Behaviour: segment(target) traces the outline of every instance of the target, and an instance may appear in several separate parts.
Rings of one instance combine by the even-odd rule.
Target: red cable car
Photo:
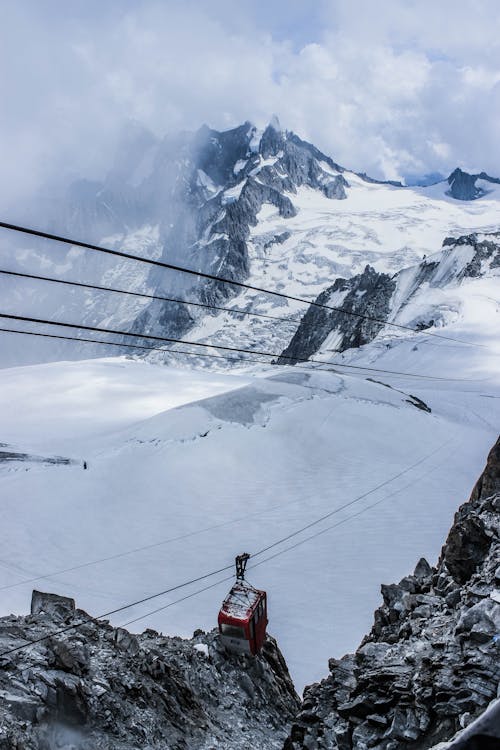
[[[256,589],[243,579],[247,561],[250,555],[246,553],[236,557],[236,581],[224,601],[218,615],[219,637],[224,646],[230,651],[255,655],[260,651],[265,640],[267,622],[267,599],[266,592]]]

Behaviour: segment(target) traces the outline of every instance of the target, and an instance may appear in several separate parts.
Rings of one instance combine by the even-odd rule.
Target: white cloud
[[[4,2],[0,57],[2,112],[0,127],[0,200],[18,199],[49,176],[78,174],[97,175],[106,163],[120,127],[127,118],[137,118],[160,135],[180,129],[195,129],[204,121],[217,128],[231,127],[248,118],[262,124],[276,111],[283,125],[316,143],[343,164],[379,177],[452,169],[456,164],[500,174],[500,156],[497,145],[500,122],[500,32],[497,0],[432,1],[426,0],[320,0],[312,6],[309,0],[259,0],[249,5],[217,0],[209,4],[199,0],[151,2],[108,1],[105,10],[93,0],[63,5],[50,0],[40,3],[33,1],[22,4]]]

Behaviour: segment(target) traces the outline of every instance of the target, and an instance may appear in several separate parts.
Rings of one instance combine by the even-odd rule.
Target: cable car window
[[[221,630],[223,634],[232,637],[236,638],[245,639],[246,638],[245,633],[243,628],[238,626],[222,623],[221,626]]]
[[[255,638],[255,622],[253,617],[250,622],[250,634],[251,638]]]

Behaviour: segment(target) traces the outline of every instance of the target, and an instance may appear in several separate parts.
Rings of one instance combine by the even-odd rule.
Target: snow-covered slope
[[[1,440],[17,451],[70,457],[78,463],[66,465],[8,461],[0,467],[0,515],[3,537],[0,564],[0,611],[24,612],[33,586],[76,596],[84,608],[99,613],[232,563],[235,554],[245,550],[255,553],[329,513],[333,515],[250,561],[249,580],[269,592],[271,633],[277,636],[298,688],[323,675],[327,658],[353,648],[370,624],[380,581],[407,574],[421,554],[435,558],[461,497],[477,475],[500,420],[500,386],[496,364],[480,349],[448,349],[435,342],[423,345],[411,337],[382,352],[375,343],[364,348],[364,357],[375,367],[395,356],[399,367],[463,380],[438,381],[379,375],[377,384],[352,374],[285,368],[242,372],[237,376],[190,372],[123,360],[55,364],[1,371],[0,378]],[[139,631],[148,626],[188,637],[196,627],[211,628],[227,585],[226,581],[189,601],[149,615],[132,626]],[[116,616],[115,624],[124,624],[179,597],[172,595]],[[431,413],[420,409],[415,395],[430,407]]]
[[[85,609],[98,613],[230,564],[237,552],[256,551],[286,539],[250,562],[250,580],[269,591],[271,630],[277,636],[299,687],[323,674],[327,658],[353,648],[370,625],[380,581],[407,575],[420,555],[435,558],[458,504],[468,491],[497,432],[500,414],[498,267],[481,253],[491,240],[477,232],[498,228],[499,190],[494,183],[471,201],[453,198],[449,182],[413,189],[378,183],[344,169],[309,144],[270,125],[262,134],[248,124],[222,134],[206,129],[162,145],[144,137],[111,171],[104,184],[76,186],[60,228],[67,234],[92,228],[110,245],[313,300],[341,275],[352,287],[362,313],[371,287],[354,289],[358,274],[370,262],[373,275],[387,274],[386,315],[405,325],[426,327],[419,333],[378,329],[337,355],[339,331],[330,326],[313,350],[326,368],[247,365],[224,374],[188,369],[171,368],[123,358],[47,364],[1,370],[0,524],[4,535],[0,565],[0,609],[24,612],[33,584],[76,596]],[[253,292],[238,293],[218,284],[197,284],[94,254],[19,240],[13,267],[153,293],[170,294],[286,318],[285,322],[224,313],[210,314],[182,305],[127,298],[2,280],[4,310],[191,339],[282,352],[296,329],[305,306]],[[115,625],[147,615],[134,625],[187,636],[197,627],[212,628],[226,582],[191,600],[151,614],[142,606],[117,618]],[[3,364],[49,357],[47,340],[36,351],[20,337],[2,333]],[[49,356],[80,358],[85,348],[60,343]],[[475,240],[442,244],[445,237],[473,231]],[[331,290],[330,305],[345,304],[344,289]],[[435,331],[473,345],[427,336]]]

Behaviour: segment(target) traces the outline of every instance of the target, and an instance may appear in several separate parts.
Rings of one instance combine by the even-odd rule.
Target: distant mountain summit
[[[159,259],[188,266],[194,270],[238,281],[246,280],[250,274],[247,242],[264,205],[272,206],[284,220],[297,214],[292,199],[304,185],[330,200],[345,200],[349,186],[342,167],[314,146],[291,132],[280,130],[276,119],[263,130],[259,130],[249,122],[227,131],[216,131],[204,125],[194,133],[183,133],[160,141],[137,125],[130,127],[119,144],[112,168],[102,182],[78,181],[71,186],[66,204],[57,222],[58,230],[73,236],[96,240],[108,236],[128,233],[146,225],[158,227],[160,252]],[[133,328],[170,336],[183,336],[193,325],[196,317],[183,304],[155,301],[142,311],[133,322]],[[207,304],[218,304],[234,295],[235,290],[226,284],[173,277],[154,269],[149,276],[148,285],[156,294],[178,296],[179,290]]]
[[[280,130],[279,122],[275,119],[263,130],[259,130],[248,121],[235,128],[224,131],[216,131],[205,125],[194,133],[186,132],[160,140],[136,122],[126,127],[118,143],[112,165],[103,181],[78,180],[70,186],[66,202],[54,223],[78,234],[95,238],[132,229],[146,223],[162,225],[164,235],[178,216],[180,204],[199,209],[209,200],[213,209],[234,201],[240,196],[221,196],[222,191],[250,180],[254,191],[256,182],[273,190],[293,192],[303,184],[321,190],[327,197],[345,199],[345,180],[339,175],[345,170],[312,145],[290,132]]]
[[[204,125],[195,132],[183,132],[159,138],[135,121],[126,125],[102,180],[76,180],[57,201],[47,188],[45,199],[50,206],[40,224],[53,233],[111,247],[219,277],[312,300],[335,283],[363,273],[366,266],[391,276],[439,249],[448,233],[464,234],[484,228],[490,231],[498,225],[499,181],[484,174],[471,175],[456,169],[449,178],[428,186],[405,187],[395,181],[380,181],[341,165],[311,143],[286,130],[274,118],[263,130],[248,122],[221,132]],[[31,241],[32,255],[18,254],[20,270],[51,272],[59,278],[86,281],[148,295],[150,299],[94,292],[59,293],[45,298],[39,284],[33,284],[29,297],[53,317],[154,335],[248,348],[249,340],[278,354],[286,347],[305,305],[230,285],[93,253],[67,251]],[[229,306],[264,316],[260,318],[227,314],[209,307],[185,305],[189,301],[204,305]],[[9,305],[22,311],[14,285]],[[169,354],[149,354],[163,361]],[[49,351],[49,342],[43,342],[43,352]],[[284,324],[277,325],[272,317],[279,317]],[[475,200],[472,223],[470,202]],[[93,352],[87,344],[85,355]]]
[[[447,194],[456,199],[466,201],[475,200],[487,194],[491,189],[491,185],[500,184],[500,179],[490,176],[484,172],[476,174],[470,174],[457,167],[450,175],[447,180],[450,187]]]

